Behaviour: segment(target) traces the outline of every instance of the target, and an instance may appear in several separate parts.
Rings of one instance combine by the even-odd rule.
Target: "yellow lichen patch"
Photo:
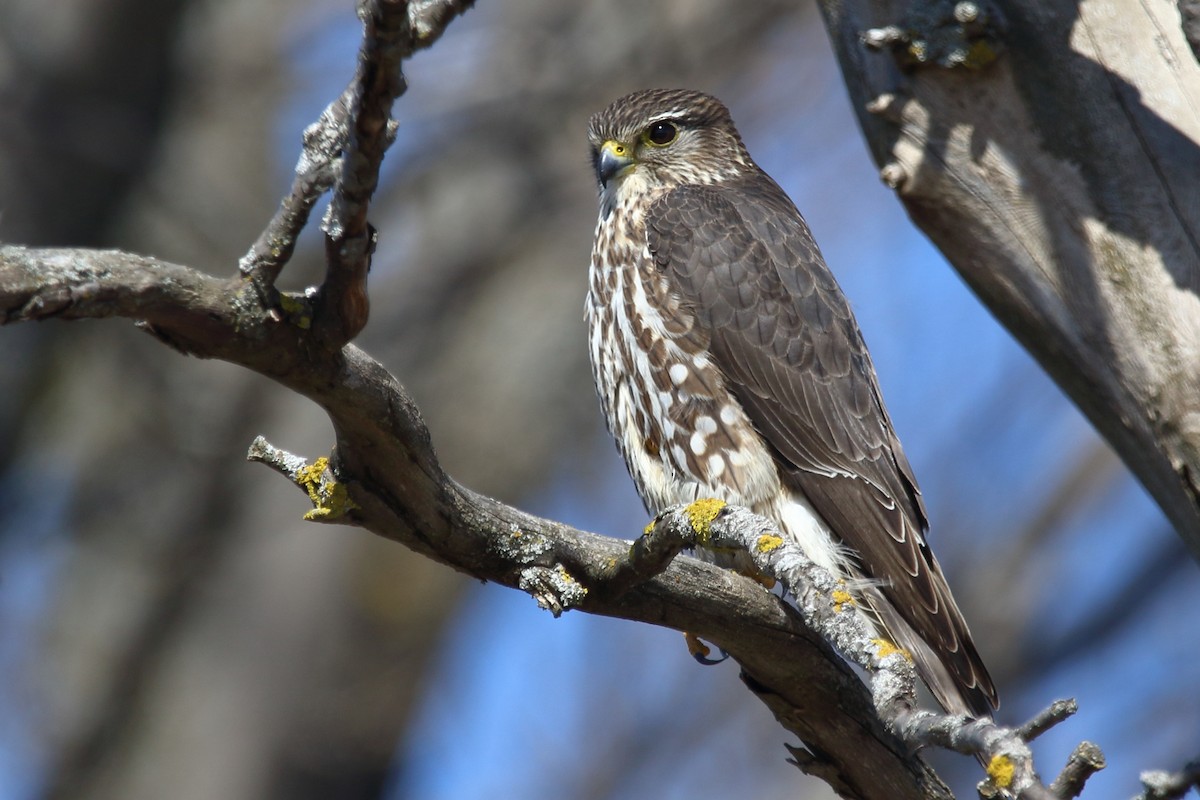
[[[834,606],[834,611],[840,613],[846,605],[852,607],[856,604],[853,597],[848,591],[838,589],[834,591],[831,596]]]
[[[326,480],[325,476],[329,463],[328,458],[321,457],[297,470],[294,477],[297,483],[305,489],[315,507],[303,516],[306,521],[339,519],[358,506],[349,497],[345,486],[335,480]]]
[[[317,459],[311,464],[306,465],[298,469],[294,479],[305,489],[314,505],[320,505],[320,490],[323,474],[328,467],[328,457],[322,457]]]
[[[699,542],[704,543],[711,535],[711,524],[726,505],[726,502],[716,499],[709,498],[697,500],[687,506],[685,510],[692,528],[697,535]]]
[[[1015,766],[1009,757],[1002,755],[996,755],[990,759],[986,769],[987,774],[992,783],[1000,789],[1007,789],[1012,783],[1015,773]]]
[[[685,642],[689,652],[694,658],[708,658],[712,650],[693,634],[684,632]]]
[[[308,305],[296,297],[286,293],[280,293],[279,298],[280,307],[287,313],[297,327],[304,329],[310,328],[312,320],[308,312]]]
[[[898,653],[902,655],[905,659],[911,662],[912,658],[910,653],[889,640],[880,638],[872,639],[872,643],[876,645],[877,649],[876,657],[881,660],[891,655]]]
[[[320,519],[331,520],[342,518],[350,511],[359,508],[350,498],[344,484],[336,482],[331,482],[324,485],[321,499],[315,508],[305,514],[304,519],[312,521]]]
[[[768,553],[782,546],[784,542],[782,538],[773,534],[763,534],[758,539],[755,546],[757,551],[761,553]]]

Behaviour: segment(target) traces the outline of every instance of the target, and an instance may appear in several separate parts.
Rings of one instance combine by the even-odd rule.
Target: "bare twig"
[[[1187,794],[1191,788],[1200,789],[1200,759],[1195,759],[1178,772],[1170,773],[1163,771],[1145,771],[1139,776],[1145,790],[1133,800],[1177,800]]]
[[[401,64],[417,50],[431,44],[454,17],[469,8],[472,0],[447,0],[410,5],[406,0],[369,0],[359,9],[365,29],[355,78],[341,168],[324,224],[327,269],[314,317],[314,331],[325,344],[336,348],[353,339],[366,324],[369,308],[366,280],[376,236],[367,219],[371,199],[376,189],[383,157],[396,132],[390,116],[394,101],[408,89]]]
[[[293,254],[298,236],[307,223],[312,209],[319,198],[334,185],[336,172],[335,165],[345,145],[348,108],[352,95],[352,85],[326,107],[317,120],[305,129],[301,154],[297,162],[291,190],[282,200],[276,213],[239,264],[242,275],[253,284],[267,307],[274,308],[273,289],[278,276]]]
[[[324,522],[345,522],[358,507],[348,496],[345,486],[337,480],[330,468],[328,458],[319,458],[310,464],[300,457],[272,445],[263,436],[257,436],[247,452],[247,460],[267,464],[306,491],[314,508],[304,515],[305,520]]]
[[[367,306],[365,279],[375,241],[366,217],[385,152],[395,138],[397,126],[390,118],[393,103],[407,88],[401,68],[403,60],[436,41],[451,21],[473,4],[473,0],[427,0],[407,3],[402,0],[373,0],[362,7],[364,35],[354,80],[304,132],[303,145],[289,193],[239,265],[241,274],[253,285],[263,305],[273,310],[272,317],[280,320],[274,286],[278,276],[292,256],[297,239],[319,197],[334,187],[335,192],[323,225],[327,238],[327,274],[316,319],[318,333],[336,347],[350,340],[366,324]]]
[[[247,460],[252,462],[263,463],[288,478],[294,480],[296,475],[308,465],[304,458],[274,446],[262,436],[257,436],[251,444],[247,453]]]
[[[1077,713],[1079,704],[1072,698],[1068,699],[1055,701],[1048,707],[1017,729],[1018,736],[1027,742],[1031,742],[1053,727]]]
[[[1093,774],[1105,768],[1106,760],[1099,747],[1092,743],[1086,741],[1079,744],[1072,753],[1062,771],[1052,783],[1050,788],[1054,796],[1066,800],[1077,797],[1082,793],[1086,782]]]

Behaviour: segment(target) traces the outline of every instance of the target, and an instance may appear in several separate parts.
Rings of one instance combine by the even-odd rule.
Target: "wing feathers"
[[[653,202],[647,217],[648,245],[656,263],[710,338],[710,347],[727,383],[774,452],[785,481],[802,492],[840,538],[857,553],[865,576],[876,580],[888,607],[879,616],[901,645],[913,651],[926,681],[947,708],[987,713],[996,702],[994,690],[933,555],[924,544],[925,510],[915,481],[882,402],[870,358],[846,300],[822,258],[801,215],[778,186],[762,172],[731,185],[677,187]],[[944,663],[932,664],[930,646],[941,654]]]

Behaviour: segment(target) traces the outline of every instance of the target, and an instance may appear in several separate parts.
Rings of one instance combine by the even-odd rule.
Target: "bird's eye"
[[[666,121],[659,121],[650,125],[646,132],[645,137],[648,142],[656,146],[665,146],[677,139],[678,131],[675,125]]]

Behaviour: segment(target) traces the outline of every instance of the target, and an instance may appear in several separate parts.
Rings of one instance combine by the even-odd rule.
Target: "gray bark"
[[[1112,445],[1159,503],[1195,556],[1200,556],[1200,222],[1200,74],[1174,6],[1165,3],[1036,1],[976,5],[981,15],[964,25],[953,18],[955,3],[824,2],[821,7],[861,125],[883,178],[895,187],[911,218],[934,241],[984,303],[1054,378]],[[890,53],[870,52],[861,38],[870,29]]]

